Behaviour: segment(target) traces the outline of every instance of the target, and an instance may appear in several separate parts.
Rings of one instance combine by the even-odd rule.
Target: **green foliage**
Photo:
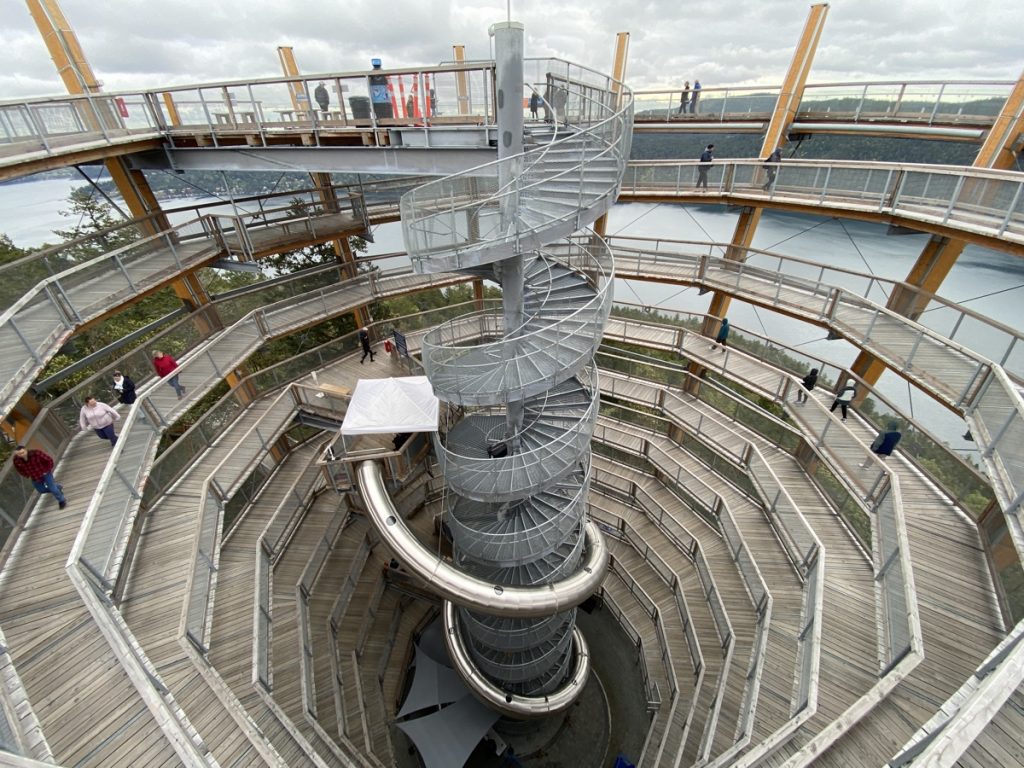
[[[0,234],[0,264],[9,263],[28,255],[31,251],[15,246],[10,237],[5,234]]]
[[[77,187],[68,196],[69,208],[59,211],[60,215],[73,221],[73,226],[67,229],[55,229],[54,233],[65,242],[85,237],[90,239],[61,250],[60,257],[68,263],[80,263],[125,246],[141,238],[135,226],[123,226],[125,221],[116,215],[112,206],[100,198],[88,187]]]

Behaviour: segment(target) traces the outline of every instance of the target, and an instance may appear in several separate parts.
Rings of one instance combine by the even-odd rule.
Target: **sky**
[[[317,3],[275,0],[62,0],[60,5],[106,91],[135,90],[187,83],[280,76],[276,46],[292,45],[300,71],[307,74],[364,70],[373,56],[383,58],[385,67],[432,65],[451,59],[451,44],[464,43],[468,58],[488,58],[488,25],[507,18],[506,1],[483,0],[352,0]],[[511,0],[511,18],[526,25],[526,56],[562,58],[610,73],[616,32],[631,32],[626,81],[636,90],[678,88],[682,80],[700,79],[704,87],[779,83],[809,11],[809,3],[790,0],[673,0]],[[916,79],[1009,80],[1020,76],[1024,62],[1019,23],[1024,19],[1019,0],[836,0],[831,5],[809,82]],[[0,71],[0,99],[61,94],[65,92],[24,0],[0,0],[0,47],[6,53]]]

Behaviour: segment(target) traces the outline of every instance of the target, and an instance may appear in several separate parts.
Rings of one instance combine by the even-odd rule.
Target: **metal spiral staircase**
[[[445,604],[446,635],[454,664],[475,693],[501,712],[520,718],[568,707],[581,691],[589,668],[586,643],[575,627],[575,606],[587,596],[577,590],[571,602],[555,598],[546,616],[538,613],[535,600],[497,606],[497,596],[559,594],[559,587],[592,567],[595,549],[604,550],[595,526],[584,522],[590,479],[590,441],[600,402],[594,358],[611,307],[613,272],[611,252],[601,237],[585,229],[614,203],[631,144],[632,96],[619,82],[566,62],[527,60],[539,73],[554,123],[525,130],[526,152],[419,187],[401,198],[403,235],[417,272],[464,270],[502,283],[514,259],[521,276],[522,306],[461,316],[429,332],[423,342],[423,365],[436,393],[454,416],[434,441],[448,489],[447,510],[457,569],[473,580],[494,585],[494,613],[454,596],[460,608]],[[594,573],[591,585],[599,584],[603,574]]]

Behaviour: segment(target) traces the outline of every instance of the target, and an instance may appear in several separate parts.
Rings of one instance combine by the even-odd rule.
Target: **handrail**
[[[968,750],[982,732],[998,715],[1008,698],[1019,690],[1024,678],[1024,621],[1022,621],[994,648],[973,674],[942,706],[938,712],[914,734],[904,747],[887,763],[888,768],[904,768],[908,766],[952,766]]]
[[[626,122],[631,114],[632,102],[629,89],[617,83],[627,96],[622,107],[595,99],[585,92],[586,86],[573,88],[577,111],[562,117],[577,127],[576,131],[547,147],[484,164],[455,175],[432,181],[404,195],[401,204],[401,217],[405,242],[417,269],[430,270],[470,267],[503,258],[511,245],[524,250],[572,233],[596,219],[609,205],[628,155],[629,129]],[[551,177],[580,186],[572,213],[550,215],[543,223],[526,222],[520,215],[511,222],[488,221],[485,214],[507,199],[525,206],[533,198],[543,198],[543,183]],[[578,149],[578,156],[569,168],[547,168],[540,157],[562,148]],[[616,168],[591,189],[587,186],[587,169],[597,156],[606,157]],[[592,72],[576,65],[566,65],[566,75],[558,67],[562,62],[550,60],[547,73],[559,83],[572,79],[569,72]],[[490,228],[467,239],[458,223],[468,214],[478,228],[482,219]],[[541,169],[525,173],[522,165],[536,155]],[[601,86],[606,88],[613,83],[609,77],[598,75]],[[497,179],[511,179],[509,183],[499,188]],[[596,155],[580,149],[592,145]]]
[[[740,333],[740,339],[754,339],[763,346],[740,344],[742,352],[776,368],[783,368],[787,373],[800,376],[813,367],[819,370],[819,384],[831,378],[835,382],[851,379],[857,382],[859,390],[883,405],[891,413],[871,415],[875,425],[880,426],[893,415],[911,425],[934,446],[960,465],[979,484],[987,486],[990,480],[980,470],[951,448],[916,418],[906,414],[902,408],[851,370],[838,366],[832,362],[740,325],[732,324],[732,329]],[[699,329],[710,315],[658,308],[654,310],[650,320],[643,320],[633,316],[616,316],[615,307],[649,312],[650,308],[625,302],[616,302],[606,335],[614,334],[616,323],[640,325],[647,329],[658,329],[666,333],[663,349],[683,349],[687,335],[704,337]],[[920,462],[915,463],[940,486],[945,482]],[[772,354],[776,348],[801,365],[797,367],[787,367],[788,359]],[[905,441],[900,450],[913,459],[917,458]],[[769,391],[758,383],[750,383],[773,398],[779,390]],[[693,327],[675,324],[670,321],[685,322],[691,320]],[[951,497],[957,497],[957,491],[947,489]]]
[[[909,546],[899,493],[898,476],[890,474],[888,479],[857,483],[874,513],[877,534],[872,537],[875,554],[874,568],[876,581],[880,583],[879,606],[881,665],[877,682],[851,706],[836,723],[820,732],[800,754],[816,754],[840,737],[844,730],[860,720],[890,692],[923,658],[921,627],[909,558]],[[858,440],[851,449],[844,434],[832,435],[827,443],[824,439],[829,427],[827,423],[819,437],[810,444],[812,450],[829,452],[833,463],[840,467],[845,461],[844,456],[855,451],[855,458],[872,456],[870,451]],[[738,759],[737,766],[755,765],[765,750],[776,748],[790,731],[809,716],[797,711],[798,717],[758,747]],[[800,412],[806,428],[808,412],[802,408]],[[845,483],[848,473],[844,473],[838,479]],[[836,447],[837,438],[843,442]]]
[[[917,228],[932,232],[976,237],[997,247],[1024,246],[1024,222],[1015,209],[1024,192],[1024,174],[1019,172],[951,166],[872,162],[792,160],[779,164],[775,181],[766,186],[762,159],[717,160],[706,169],[710,187],[699,192],[695,181],[700,160],[668,160],[632,161],[627,168],[619,200],[658,198],[702,199],[705,195],[758,203],[766,202],[815,208],[815,212],[836,210],[842,215],[854,212],[912,222]]]
[[[1013,383],[998,364],[900,315],[838,287],[825,288],[809,297],[807,283],[768,270],[704,256],[696,257],[678,253],[671,256],[685,269],[677,278],[775,307],[781,303],[777,290],[771,290],[771,297],[760,296],[755,283],[767,283],[772,286],[790,286],[801,291],[806,298],[802,304],[786,304],[786,310],[817,324],[823,324],[883,360],[896,372],[909,372],[912,367],[923,390],[951,409],[963,413],[990,469],[1000,474],[994,485],[1005,490],[1000,500],[1018,551],[1024,553],[1024,536],[1019,521],[1024,498],[1024,467],[1005,458],[997,462],[993,456],[1018,455],[1024,450],[1024,402]],[[947,357],[943,370],[931,373],[915,365],[915,357],[924,350],[937,350]],[[904,355],[889,340],[884,345],[875,338],[881,325],[904,333],[911,352]],[[618,275],[627,278],[631,273],[626,254],[615,248]],[[840,325],[834,318],[839,305],[853,307],[861,312],[855,317],[847,311]]]

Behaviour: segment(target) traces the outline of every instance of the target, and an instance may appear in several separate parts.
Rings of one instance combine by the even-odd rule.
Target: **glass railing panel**
[[[208,623],[210,600],[212,590],[218,534],[221,511],[219,498],[211,489],[207,488],[200,506],[200,516],[194,562],[190,578],[189,591],[185,620],[185,633],[204,653],[208,646]]]
[[[117,576],[117,572],[139,501],[135,490],[141,488],[155,452],[160,430],[137,403],[123,420],[116,425],[120,432],[118,443],[113,450],[112,460],[107,463],[86,519],[87,532],[81,550],[81,558],[94,576],[104,579],[103,587],[109,590]]]
[[[0,106],[0,156],[17,154],[44,150],[45,146],[40,134],[40,127],[33,122],[28,106],[24,104],[10,104]]]

